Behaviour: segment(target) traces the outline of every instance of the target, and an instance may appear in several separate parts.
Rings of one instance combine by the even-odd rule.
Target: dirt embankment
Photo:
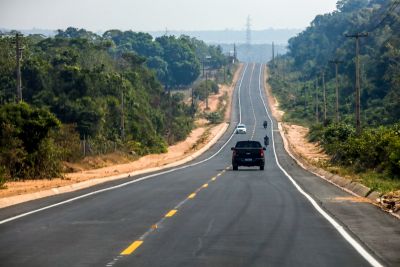
[[[301,161],[306,162],[308,166],[303,166],[306,168],[313,166],[319,168],[325,162],[329,160],[330,158],[323,150],[321,146],[317,143],[309,142],[307,137],[309,132],[308,128],[302,126],[289,123],[283,121],[284,112],[279,109],[279,103],[272,93],[272,89],[268,83],[266,83],[265,88],[271,110],[273,115],[278,122],[280,130],[284,133],[284,138],[288,142],[285,142],[292,154]],[[400,219],[400,191],[396,191],[382,196],[380,192],[370,193],[367,198],[353,197],[352,198],[359,202],[371,202],[375,204],[378,204],[386,210],[398,214]],[[319,175],[326,175],[326,171],[320,169],[317,173],[322,173]],[[265,69],[264,77],[267,78],[269,74],[267,69]],[[351,177],[345,177],[344,179],[355,180]],[[367,187],[364,186],[366,192],[370,192]],[[356,194],[360,195],[357,191]]]
[[[64,178],[59,178],[40,180],[31,180],[12,182],[6,182],[6,189],[0,190],[0,198],[22,195],[58,188],[83,182],[95,179],[113,176],[165,165],[176,162],[194,154],[209,142],[226,126],[225,122],[218,125],[209,125],[206,119],[200,119],[195,122],[196,127],[185,140],[169,147],[167,153],[146,155],[134,161],[123,155],[118,153],[109,154],[97,157],[87,157],[81,162],[68,164],[69,168],[77,172],[67,173]],[[222,103],[227,105],[225,117],[227,122],[230,117],[230,104],[233,90],[239,76],[242,66],[240,66],[236,72],[231,86],[225,85],[220,86],[219,94],[210,96],[209,101],[209,106],[211,111],[216,111],[220,101],[220,97],[227,93],[229,97],[227,103]],[[199,104],[204,106],[204,102]]]
[[[318,143],[313,143],[308,141],[307,136],[309,132],[308,128],[298,125],[283,122],[284,111],[279,109],[279,104],[278,100],[274,97],[272,93],[272,89],[268,83],[266,83],[265,89],[268,96],[268,101],[273,115],[281,126],[288,141],[288,144],[292,150],[306,160],[311,163],[317,163],[323,161],[329,160],[329,156],[326,154]],[[264,77],[268,78],[269,73],[267,67],[265,70]]]

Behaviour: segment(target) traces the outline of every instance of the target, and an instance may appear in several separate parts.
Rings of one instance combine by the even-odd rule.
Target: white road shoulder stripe
[[[292,183],[299,192],[306,197],[315,209],[329,222],[356,251],[372,266],[377,267],[381,267],[383,266],[351,236],[347,231],[326,212],[319,206],[315,200],[300,187],[297,183],[287,172],[280,164],[277,156],[275,148],[274,135],[274,131],[271,130],[272,147],[273,149],[275,160],[277,165],[285,175]],[[259,83],[259,87],[260,97],[263,103],[266,112],[269,119],[271,123],[271,129],[275,128],[274,127],[274,123],[270,115],[266,105],[264,99],[261,88],[261,72],[260,70]],[[260,65],[260,69],[262,69],[264,65]]]
[[[233,132],[229,138],[222,146],[219,150],[209,157],[199,162],[190,164],[153,174],[145,176],[141,178],[127,182],[114,186],[95,191],[75,197],[73,198],[37,209],[8,218],[0,221],[0,225],[9,222],[16,220],[23,217],[37,213],[56,207],[73,202],[77,200],[108,191],[116,189],[145,180],[158,176],[198,165],[208,161],[213,158],[221,152],[223,148],[227,145],[234,136],[235,132]],[[241,88],[244,75],[247,69],[248,64],[246,64],[242,74],[241,79],[239,85],[238,93],[239,107],[240,121],[241,119],[241,115],[240,94]]]

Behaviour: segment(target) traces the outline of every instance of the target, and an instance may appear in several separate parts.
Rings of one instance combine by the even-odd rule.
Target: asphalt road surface
[[[258,64],[247,64],[235,89],[232,120],[228,131],[210,150],[194,161],[181,167],[138,177],[132,177],[75,192],[29,202],[0,210],[0,266],[212,266],[400,266],[400,221],[369,204],[346,201],[347,193],[300,168],[285,152],[275,122],[268,116],[263,85],[263,66]],[[267,133],[271,144],[267,147],[265,171],[261,171],[256,167],[239,167],[239,171],[231,171],[231,148],[238,140],[262,140]],[[246,123],[247,135],[233,135],[234,128],[238,122]],[[264,120],[270,121],[266,131],[262,124]]]

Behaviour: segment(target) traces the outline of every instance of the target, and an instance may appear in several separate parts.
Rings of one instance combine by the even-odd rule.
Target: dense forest
[[[358,172],[372,170],[390,177],[398,177],[400,170],[400,134],[399,130],[400,110],[400,0],[342,0],[337,3],[337,9],[331,13],[317,16],[305,30],[289,40],[288,53],[269,63],[271,71],[270,83],[286,111],[286,120],[311,126],[311,135],[313,140],[320,141],[335,163],[354,168]],[[357,34],[365,36],[359,38],[360,86],[361,125],[363,130],[358,133],[355,129],[355,102],[356,38],[349,38]],[[338,65],[338,114],[336,114],[336,61]]]
[[[54,38],[45,38],[40,35],[19,36],[22,57],[21,68],[23,103],[16,101],[16,32],[0,34],[0,178],[7,179],[53,177],[61,172],[60,160],[75,160],[82,155],[80,141],[85,139],[85,149],[102,153],[118,149],[138,155],[166,151],[167,145],[184,139],[193,127],[193,108],[185,104],[181,94],[171,94],[170,89],[189,85],[199,77],[202,62],[210,68],[218,69],[227,64],[227,58],[223,55],[220,47],[207,45],[203,42],[186,36],[164,36],[154,39],[149,34],[129,31],[110,30],[100,36],[84,29],[69,28],[64,31],[60,29]]]

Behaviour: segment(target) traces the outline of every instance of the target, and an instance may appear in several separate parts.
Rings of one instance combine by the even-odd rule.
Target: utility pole
[[[16,39],[16,72],[17,78],[16,76],[17,94],[17,103],[20,103],[22,100],[22,94],[21,69],[20,62],[23,48],[21,48],[20,39],[19,39],[21,35],[18,32],[15,37]]]
[[[121,138],[123,142],[125,139],[125,125],[124,108],[124,90],[123,81],[123,77],[121,74],[120,78],[121,76]]]
[[[318,76],[315,81],[316,98],[316,122],[318,125],[319,121],[319,103],[318,92],[319,94],[318,89]]]
[[[303,85],[304,99],[304,109],[306,112],[307,108],[307,88],[306,84]]]
[[[195,114],[194,103],[194,88],[192,85],[191,92],[191,107],[192,113],[192,117],[193,119]]]
[[[327,123],[327,107],[326,92],[325,75],[325,71],[323,68],[321,71],[322,78],[323,92],[323,96],[324,112],[324,124],[326,127]]]
[[[208,98],[209,94],[208,85],[208,72],[206,72],[206,110],[210,109],[209,108],[208,105]]]
[[[226,83],[226,65],[223,65],[224,77],[224,83]]]
[[[346,34],[345,36],[349,38],[355,38],[356,40],[356,60],[355,87],[356,92],[355,97],[355,108],[356,126],[356,130],[357,134],[360,134],[361,132],[360,103],[361,88],[360,87],[360,76],[359,55],[359,39],[363,37],[367,37],[369,33],[357,33],[355,34]]]
[[[238,62],[237,61],[237,52],[236,45],[234,42],[234,63]]]
[[[274,68],[275,64],[275,51],[274,42],[272,42],[272,65]]]
[[[336,106],[335,110],[336,116],[336,123],[339,123],[339,88],[338,71],[338,66],[341,62],[342,63],[344,62],[337,59],[329,61],[330,63],[335,64],[335,68],[336,90],[335,89],[336,97]]]
[[[205,73],[205,57],[203,57],[202,60],[202,77],[204,77]]]

